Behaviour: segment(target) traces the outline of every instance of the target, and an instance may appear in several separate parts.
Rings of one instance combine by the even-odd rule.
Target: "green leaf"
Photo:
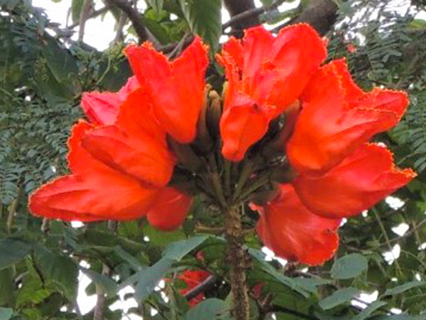
[[[348,279],[353,278],[359,276],[363,272],[368,269],[368,262],[367,258],[360,254],[354,253],[355,254],[350,254],[343,257],[337,260],[333,265],[331,271],[331,276],[335,279]]]
[[[13,314],[13,310],[9,308],[0,308],[0,320],[8,320],[12,318]]]
[[[138,274],[139,281],[136,287],[134,296],[137,302],[141,303],[153,292],[155,288],[161,280],[165,277],[172,267],[174,261],[167,258],[163,258],[156,263],[152,266],[141,271]]]
[[[84,1],[85,0],[72,0],[71,9],[71,15],[73,23],[75,23],[79,21],[80,16]]]
[[[218,46],[220,37],[222,33],[221,14],[221,0],[179,0],[183,12],[192,32],[201,36],[205,42],[207,42],[211,47],[211,52],[215,52]]]
[[[136,271],[138,271],[142,269],[143,267],[141,263],[132,255],[130,254],[126,251],[121,248],[121,246],[115,246],[114,248],[114,252],[120,257],[124,260]]]
[[[400,314],[396,315],[392,315],[380,316],[374,319],[377,320],[424,320],[426,319],[426,315],[421,315],[415,316],[404,314]]]
[[[268,7],[272,5],[274,1],[275,0],[260,0],[262,4],[264,7]]]
[[[324,310],[326,310],[330,309],[347,302],[354,298],[361,291],[355,288],[349,287],[350,288],[346,288],[338,290],[334,292],[329,296],[323,299],[319,302],[320,307]]]
[[[36,257],[37,265],[44,276],[52,281],[65,296],[71,301],[75,299],[76,295],[77,286],[78,268],[75,262],[70,258],[65,256],[57,255],[42,247],[36,249]]]
[[[84,273],[96,284],[103,289],[103,291],[108,295],[106,296],[112,297],[117,293],[118,289],[118,285],[112,280],[106,276],[89,269],[80,266],[80,270]]]
[[[166,29],[158,22],[153,19],[148,18],[146,17],[142,17],[142,19],[146,27],[154,36],[160,43],[164,45],[170,42],[170,38],[168,34]]]
[[[4,269],[18,262],[24,258],[31,250],[31,245],[22,241],[14,239],[2,239],[0,242],[0,270]]]
[[[216,298],[212,298],[203,301],[188,311],[183,320],[214,320],[218,319],[223,320],[231,320],[229,313],[229,305],[224,301]]]
[[[381,301],[376,301],[372,303],[369,306],[363,310],[357,315],[352,319],[354,320],[363,320],[370,316],[373,312],[385,305],[388,303]]]
[[[297,280],[295,281],[291,278],[284,275],[280,273],[265,260],[265,254],[259,250],[251,248],[248,249],[249,254],[257,260],[261,265],[263,271],[267,273],[273,277],[279,282],[294,290],[303,296],[308,297],[309,293],[312,289],[312,284],[307,285],[302,282]]]
[[[163,8],[164,1],[162,0],[147,0],[148,4],[151,6],[154,11],[155,15],[159,16]]]
[[[394,295],[399,294],[413,288],[426,285],[426,282],[418,281],[412,281],[396,287],[389,289],[387,289],[383,295],[384,296]]]
[[[199,237],[195,237],[185,240],[183,240],[169,244],[165,249],[163,255],[164,257],[175,260],[176,261],[180,261],[184,256],[207,240],[208,236],[197,236]]]
[[[170,243],[176,241],[180,240],[185,239],[185,235],[182,229],[178,229],[170,232],[161,231],[152,227],[147,224],[148,225],[145,225],[143,229],[144,235],[148,237],[151,243],[158,246],[165,246]]]
[[[167,246],[163,254],[163,258],[152,266],[142,270],[125,281],[126,284],[133,283],[139,281],[135,289],[135,299],[139,302],[144,301],[153,291],[159,282],[164,278],[171,269],[174,263],[179,261],[184,258],[184,256],[207,240],[209,236],[200,236],[172,243]]]

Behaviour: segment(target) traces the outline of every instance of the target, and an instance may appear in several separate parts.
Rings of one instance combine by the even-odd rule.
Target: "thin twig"
[[[200,294],[211,288],[215,285],[218,280],[218,276],[211,275],[197,286],[191,290],[187,292],[184,296],[188,301],[194,298]]]
[[[79,19],[79,25],[78,40],[79,42],[83,41],[85,30],[85,25],[90,13],[92,2],[91,0],[84,0],[82,8]]]
[[[110,9],[111,9],[112,5],[106,5],[106,6],[98,10],[94,11],[88,16],[86,20],[88,20],[96,17],[100,15],[101,15],[106,12]],[[73,29],[78,26],[79,26],[80,21],[78,21],[66,27],[66,29]]]
[[[117,22],[117,29],[115,38],[113,41],[113,43],[117,43],[123,41],[124,37],[123,36],[123,29],[125,25],[127,22],[127,17],[124,12],[122,12]]]

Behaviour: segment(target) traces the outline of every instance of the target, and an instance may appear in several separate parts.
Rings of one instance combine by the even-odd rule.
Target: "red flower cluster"
[[[391,153],[380,145],[367,143],[375,134],[386,131],[397,124],[407,107],[408,101],[405,93],[377,88],[370,92],[363,92],[352,80],[344,60],[338,60],[322,65],[326,57],[326,44],[312,28],[305,24],[299,24],[283,29],[276,37],[261,27],[249,29],[242,40],[231,38],[223,47],[223,53],[216,58],[225,68],[227,80],[223,113],[220,120],[221,152],[223,157],[235,163],[247,158],[247,152],[267,134],[271,123],[286,113],[286,125],[280,134],[280,147],[297,176],[291,183],[279,185],[277,197],[259,207],[258,233],[264,244],[281,257],[313,265],[321,263],[332,256],[338,246],[337,230],[342,218],[357,215],[410,181],[416,174],[410,169],[400,170],[394,166]],[[88,93],[83,96],[82,106],[90,122],[81,121],[73,127],[70,140],[68,160],[71,174],[60,178],[42,187],[33,194],[30,200],[30,210],[37,215],[55,219],[89,221],[110,219],[125,220],[146,217],[153,226],[165,230],[170,230],[182,225],[193,199],[170,184],[177,160],[170,147],[170,139],[182,144],[190,144],[197,136],[197,124],[205,103],[205,72],[208,64],[207,49],[197,37],[192,44],[173,62],[147,44],[127,47],[126,52],[135,75],[119,93]]]
[[[261,214],[258,226],[258,234],[265,244],[281,257],[313,265],[319,264],[332,257],[338,246],[337,230],[343,218],[359,214],[413,179],[416,175],[411,169],[399,170],[394,165],[391,153],[380,145],[366,143],[373,135],[387,130],[396,125],[407,108],[408,102],[406,93],[376,88],[371,92],[364,92],[353,82],[344,60],[336,60],[320,67],[326,56],[325,44],[311,28],[305,25],[297,25],[282,30],[275,39],[262,28],[251,29],[241,41],[233,39],[224,47],[224,53],[220,60],[225,66],[230,83],[227,92],[224,114],[221,121],[221,132],[224,143],[222,152],[227,159],[237,161],[243,158],[248,148],[259,140],[266,133],[269,122],[282,112],[288,110],[294,115],[294,101],[300,103],[301,110],[297,117],[294,130],[284,148],[291,166],[299,174],[291,184],[280,184],[278,196],[262,207],[256,207]],[[256,128],[250,127],[250,123],[256,123]]]
[[[146,217],[153,226],[163,230],[171,230],[178,227],[183,223],[192,201],[191,197],[168,185],[177,161],[167,145],[166,135],[169,134],[178,141],[187,143],[195,138],[197,121],[203,104],[204,76],[208,64],[207,49],[197,37],[194,42],[184,51],[181,57],[171,62],[163,55],[155,51],[148,43],[140,47],[130,46],[126,52],[135,75],[118,93],[103,93],[93,92],[83,95],[82,107],[91,123],[81,121],[72,128],[72,133],[68,143],[69,147],[68,163],[72,174],[60,178],[42,187],[31,196],[29,207],[32,213],[49,218],[68,220],[93,221],[110,219],[119,220],[128,220]]]

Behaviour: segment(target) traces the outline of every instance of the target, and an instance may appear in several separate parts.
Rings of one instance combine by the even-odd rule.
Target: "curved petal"
[[[312,27],[306,24],[298,24],[282,29],[276,38],[262,26],[248,29],[242,41],[231,38],[223,47],[222,55],[217,56],[219,61],[225,68],[227,77],[233,88],[249,96],[260,105],[268,105],[276,109],[274,116],[278,115],[297,99],[312,75],[316,72],[326,56],[326,47],[324,42]],[[232,104],[226,96],[226,107],[230,107]],[[227,94],[233,94],[235,90],[227,90]],[[235,79],[238,74],[240,79]]]
[[[70,175],[61,177],[35,191],[31,196],[29,202],[29,208],[32,214],[52,219],[58,219],[72,221],[119,220],[130,220],[145,216],[150,205],[155,199],[157,195],[157,190],[146,187],[130,177],[125,176],[111,170],[102,170],[98,171],[93,171],[84,175]]]
[[[271,87],[271,91],[267,99],[268,104],[277,106],[278,110],[278,114],[283,111],[298,98],[314,73],[316,72],[327,55],[326,47],[325,43],[314,29],[310,25],[302,23],[286,27],[281,30],[278,35],[271,50],[271,62],[280,72],[277,76],[275,84]]]
[[[166,140],[166,134],[152,114],[147,96],[143,89],[139,88],[128,96],[125,102],[121,105],[119,114],[115,125],[96,128],[85,135],[82,140],[81,144],[86,151],[92,156],[106,165],[125,174],[130,174],[136,178],[158,187],[162,187],[166,186],[171,177],[175,163],[175,159],[169,150]]]
[[[113,124],[119,111],[119,107],[121,100],[117,94],[109,92],[88,92],[83,94],[81,102],[82,107],[87,117],[93,124],[98,125],[102,125]]]
[[[183,223],[189,211],[193,198],[185,194],[172,187],[168,187],[160,191],[159,196],[150,208],[147,215],[148,222],[155,228],[165,231],[170,231],[180,227]]]
[[[83,138],[82,145],[92,156],[106,165],[124,174],[129,174],[135,178],[158,187],[162,187],[166,186],[170,179],[174,168],[174,161],[170,153],[163,144],[155,139],[148,136],[135,137],[127,134],[117,126],[107,126],[94,129]]]
[[[404,92],[376,89],[369,93],[364,93],[352,82],[344,60],[337,60],[323,67],[310,82],[301,99],[303,108],[296,124],[294,132],[287,145],[287,155],[292,166],[300,172],[306,174],[322,174],[338,164],[346,157],[352,153],[375,134],[385,131],[396,125],[405,111],[409,100]]]
[[[223,114],[220,121],[220,131],[223,143],[222,149],[222,153],[225,158],[231,161],[241,161],[249,147],[250,147],[264,136],[267,131],[270,120],[264,111],[259,108],[254,107],[252,102],[246,99],[243,100],[241,105],[236,105],[226,110]]]
[[[342,219],[331,219],[318,216],[311,212],[301,203],[292,186],[287,184],[284,184],[280,186],[280,194],[277,198],[266,205],[260,211],[260,217],[257,227],[258,234],[264,245],[271,249],[277,256],[292,261],[298,261],[310,265],[319,265],[333,256],[337,249],[339,244],[339,239],[337,231]]]
[[[140,86],[135,76],[129,78],[126,84],[120,89],[118,93],[106,92],[89,92],[83,93],[81,104],[84,111],[90,122],[96,125],[109,125],[114,123],[119,112],[120,104],[127,99],[130,94]]]
[[[135,219],[146,215],[148,208],[158,195],[158,190],[150,187],[139,181],[111,169],[91,156],[81,145],[81,140],[85,135],[93,130],[93,125],[86,122],[81,121],[73,127],[71,136],[68,142],[70,150],[68,157],[69,167],[74,174],[61,177],[35,191],[31,196],[29,207],[31,212],[36,215],[54,219],[92,221],[109,219],[120,220]]]
[[[165,147],[167,146],[166,137],[166,133],[153,114],[153,112],[149,96],[147,93],[145,88],[139,88],[131,93],[126,99],[120,107],[120,111],[115,124],[128,134],[135,137],[142,137],[146,136],[153,138],[162,143]]]
[[[72,172],[75,173],[83,174],[84,172],[101,169],[101,170],[106,167],[100,162],[92,157],[86,150],[81,147],[81,141],[85,134],[89,132],[95,128],[94,125],[82,120],[81,120],[71,128],[71,135],[68,140],[68,144],[69,152],[67,156],[68,164],[69,167]]]
[[[364,144],[358,150],[348,157],[338,165],[322,176],[317,177],[301,175],[293,182],[294,187],[304,205],[312,211],[325,217],[336,218],[348,217],[360,214],[364,210],[368,209],[384,198],[403,186],[413,179],[417,175],[410,169],[401,170],[395,167],[391,153],[385,148],[375,144]]]
[[[117,94],[119,99],[122,101],[125,101],[129,95],[140,87],[139,83],[136,77],[135,76],[131,76],[133,77],[130,77],[124,86],[119,90]]]
[[[162,125],[171,136],[179,142],[184,143],[189,143],[195,138],[197,121],[202,107],[204,96],[204,75],[208,64],[207,51],[207,47],[203,45],[201,39],[196,37],[192,44],[183,52],[181,56],[174,61],[170,62],[166,56],[154,50],[150,44],[145,44],[139,47],[131,46],[126,49],[126,53],[129,59],[132,68],[139,82],[148,88],[152,101],[154,113]]]

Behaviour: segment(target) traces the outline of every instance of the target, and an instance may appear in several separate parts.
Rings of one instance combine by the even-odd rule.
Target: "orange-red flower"
[[[407,95],[401,91],[395,91],[377,88],[368,93],[362,91],[353,81],[348,71],[344,60],[336,60],[322,67],[311,80],[301,97],[302,110],[297,121],[293,134],[287,145],[286,152],[292,166],[299,172],[305,174],[323,174],[339,163],[371,138],[375,134],[388,130],[397,124],[407,108],[408,102]]]
[[[258,235],[266,247],[270,248],[277,256],[292,261],[298,261],[310,265],[318,265],[331,258],[337,249],[339,244],[339,239],[337,231],[342,219],[332,219],[319,216],[308,210],[302,203],[291,185],[287,184],[283,184],[279,186],[280,193],[276,198],[262,207],[257,207],[260,214],[260,218],[257,226]]]
[[[83,108],[93,124],[81,121],[73,127],[71,136],[68,142],[69,149],[68,160],[72,174],[60,178],[40,188],[31,196],[29,207],[33,214],[51,218],[66,220],[93,221],[109,219],[114,220],[129,220],[147,216],[153,226],[163,230],[171,230],[180,226],[187,215],[192,199],[171,186],[167,187],[175,165],[175,159],[168,147],[166,140],[166,132],[154,116],[151,103],[145,89],[138,85],[135,78],[131,78],[125,87],[117,93],[88,93],[83,98]]]
[[[356,151],[345,159],[338,165],[322,176],[301,175],[293,182],[294,188],[305,206],[314,213],[331,218],[342,218],[356,215],[371,207],[381,200],[406,184],[417,175],[410,169],[401,170],[395,167],[391,153],[384,147],[374,144],[364,144]]]
[[[166,142],[166,133],[151,112],[149,101],[144,90],[141,88],[130,94],[126,100],[120,107],[120,112],[116,121],[113,125],[102,126],[94,129],[86,134],[81,141],[82,147],[86,150],[95,158],[111,168],[157,187],[165,187],[171,178],[175,162]]]
[[[178,279],[185,282],[186,286],[186,288],[180,290],[180,294],[184,295],[196,287],[200,284],[210,276],[210,273],[206,271],[202,270],[186,270],[178,275]],[[189,301],[190,306],[193,307],[202,301],[205,297],[203,293],[200,293]]]
[[[33,214],[53,219],[86,221],[92,221],[109,219],[120,220],[135,219],[144,215],[157,196],[159,190],[142,181],[139,181],[126,174],[110,168],[94,158],[81,146],[81,138],[94,127],[86,122],[81,121],[73,127],[72,134],[69,142],[70,152],[68,158],[72,174],[61,177],[43,186],[30,196],[29,209]]]
[[[203,105],[205,81],[204,78],[205,72],[208,65],[207,48],[202,42],[200,38],[196,37],[192,44],[184,51],[180,57],[171,62],[162,54],[154,50],[150,43],[144,43],[141,47],[133,46],[129,46],[125,51],[134,73],[140,84],[147,88],[150,98],[155,116],[161,124],[164,129],[176,140],[181,143],[188,143],[195,139],[197,123]]]
[[[276,38],[261,26],[247,30],[242,41],[232,38],[224,45],[222,55],[217,57],[219,62],[225,67],[226,75],[228,82],[226,93],[224,113],[221,119],[220,127],[223,144],[222,152],[224,157],[232,161],[241,161],[248,148],[262,138],[267,131],[269,122],[281,113],[298,98],[311,76],[315,73],[326,56],[325,44],[313,28],[306,24],[299,24],[282,29]]]

